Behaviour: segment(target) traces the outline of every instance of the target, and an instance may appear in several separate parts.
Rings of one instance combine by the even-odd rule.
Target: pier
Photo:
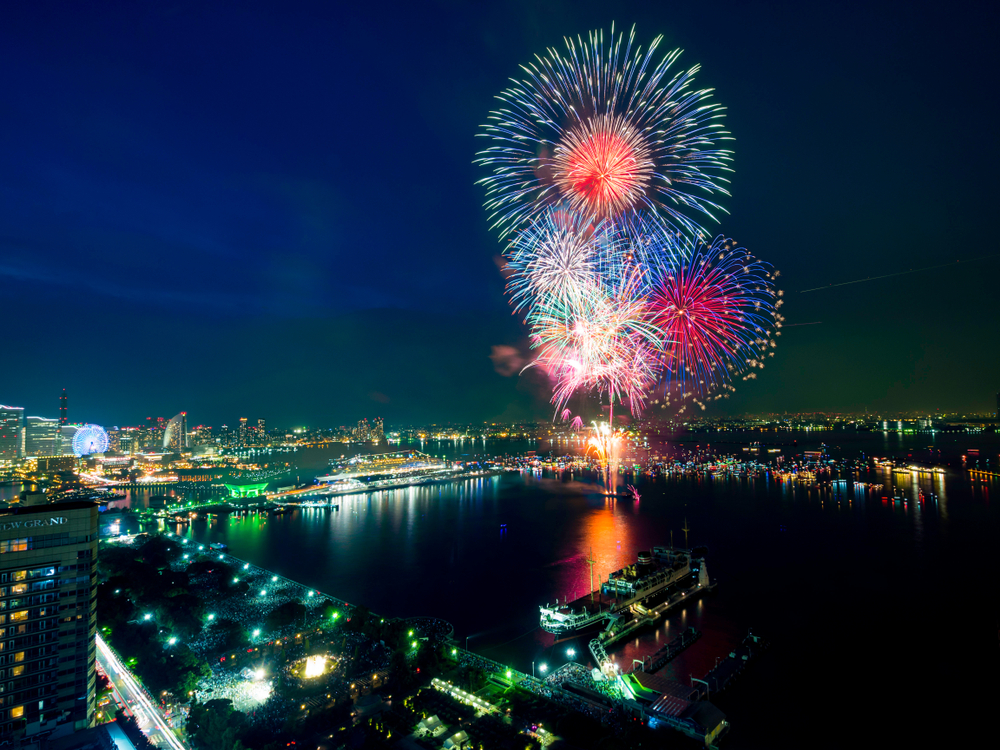
[[[627,672],[631,673],[635,671],[635,665],[639,664],[642,671],[653,673],[663,667],[696,641],[702,636],[702,632],[693,627],[688,627],[681,635],[675,638],[666,645],[650,656],[646,657],[642,660],[633,660],[633,668]],[[650,661],[647,669],[646,665],[646,659]]]
[[[706,567],[702,564],[699,572],[698,583],[692,588],[674,592],[664,601],[650,610],[639,604],[632,604],[627,611],[633,616],[627,620],[622,619],[621,612],[605,611],[602,615],[609,620],[607,628],[587,645],[596,662],[603,671],[611,662],[606,652],[606,647],[627,637],[642,627],[655,624],[672,608],[715,588],[716,584],[710,583]]]
[[[752,660],[769,647],[769,643],[764,639],[750,632],[739,646],[731,652],[700,680],[692,680],[705,684],[707,692],[712,693],[720,692],[733,682],[746,668]]]

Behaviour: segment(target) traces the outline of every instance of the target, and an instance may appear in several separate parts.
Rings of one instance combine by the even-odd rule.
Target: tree
[[[222,632],[222,643],[221,650],[233,652],[247,647],[250,643],[245,627],[241,624],[228,619],[216,620],[212,627]]]
[[[276,630],[303,620],[306,613],[306,607],[300,603],[295,601],[288,601],[273,609],[267,616],[265,626],[269,630]]]
[[[203,704],[196,700],[191,703],[187,724],[189,737],[194,747],[200,750],[245,750],[239,736],[246,726],[246,718],[244,714],[233,709],[231,700],[226,699],[212,699]]]

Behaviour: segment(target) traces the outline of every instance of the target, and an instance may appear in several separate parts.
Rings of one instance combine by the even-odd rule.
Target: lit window
[[[22,594],[27,593],[28,589],[28,584],[18,584],[11,587],[12,594]]]
[[[25,652],[21,651],[23,652],[18,652],[14,654],[14,662],[20,662],[24,661],[25,656]]]
[[[27,572],[23,570],[21,571],[17,571],[12,574],[12,581],[22,581],[26,579]]]
[[[22,610],[11,614],[11,620],[15,622],[27,620],[28,618],[28,610]]]
[[[11,709],[11,718],[19,718],[23,716],[24,712],[24,705],[18,706]]]
[[[19,676],[23,674],[25,667],[22,665],[14,667],[10,669],[10,676]]]

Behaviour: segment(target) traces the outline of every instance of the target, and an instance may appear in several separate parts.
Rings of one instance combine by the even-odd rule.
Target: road
[[[187,746],[180,741],[161,713],[158,707],[149,699],[137,680],[119,660],[98,634],[97,639],[97,656],[98,664],[111,681],[117,700],[133,713],[141,729],[158,746],[165,746],[173,750],[190,750]]]

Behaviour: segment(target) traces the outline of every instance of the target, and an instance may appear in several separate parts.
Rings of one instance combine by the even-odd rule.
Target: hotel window
[[[11,718],[19,718],[23,716],[24,710],[23,704],[22,706],[18,706],[11,709]]]
[[[17,571],[11,574],[11,581],[21,581],[25,580],[27,575],[27,571],[23,570],[21,571]]]
[[[20,651],[22,652],[18,652],[13,655],[14,659],[14,662],[20,662],[24,661],[25,655],[25,651]]]
[[[15,612],[10,615],[10,619],[14,622],[23,621],[28,619],[29,610],[20,610],[22,611]]]
[[[24,672],[25,667],[22,665],[18,666],[10,668],[10,676],[14,677],[15,676],[21,676]]]
[[[11,592],[14,594],[25,594],[28,590],[28,584],[17,584],[11,587]]]

